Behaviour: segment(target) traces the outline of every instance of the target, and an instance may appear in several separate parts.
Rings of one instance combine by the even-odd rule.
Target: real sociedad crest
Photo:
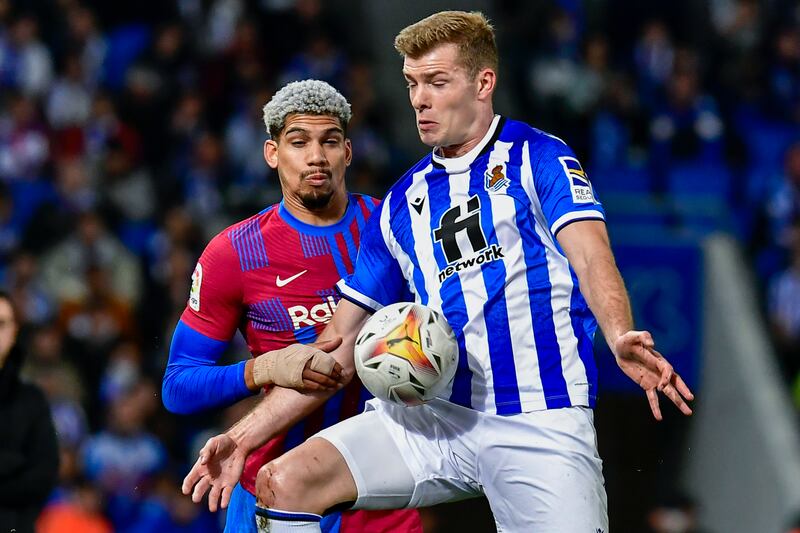
[[[499,164],[492,167],[491,171],[487,170],[484,175],[485,181],[485,188],[487,191],[496,192],[503,188],[508,186],[509,180],[505,174],[505,167],[503,164]]]

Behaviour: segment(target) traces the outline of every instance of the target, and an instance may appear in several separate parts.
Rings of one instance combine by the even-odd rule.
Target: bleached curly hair
[[[263,118],[267,131],[272,139],[277,140],[285,125],[287,116],[294,114],[328,115],[338,118],[344,131],[352,115],[351,106],[344,96],[328,83],[318,80],[310,79],[289,83],[275,93],[268,103],[263,107]]]

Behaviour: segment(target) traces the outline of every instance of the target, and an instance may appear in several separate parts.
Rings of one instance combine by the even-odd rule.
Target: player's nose
[[[307,158],[306,163],[310,166],[327,166],[327,158],[322,143],[310,143],[311,145],[307,153]]]
[[[421,84],[414,89],[411,94],[411,103],[413,108],[418,111],[421,111],[430,107],[429,93],[424,86],[424,84]]]

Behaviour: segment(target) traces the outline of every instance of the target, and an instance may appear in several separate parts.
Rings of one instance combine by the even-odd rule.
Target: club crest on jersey
[[[591,185],[586,173],[577,159],[573,157],[565,156],[558,158],[561,164],[567,177],[570,181],[570,189],[572,197],[574,203],[595,203]]]
[[[203,273],[202,266],[198,261],[192,275],[192,281],[188,303],[190,308],[199,313],[200,307],[200,295]]]
[[[487,170],[484,175],[485,181],[485,190],[492,192],[496,192],[507,186],[510,182],[505,173],[505,167],[503,164],[499,164],[492,167],[491,170]]]

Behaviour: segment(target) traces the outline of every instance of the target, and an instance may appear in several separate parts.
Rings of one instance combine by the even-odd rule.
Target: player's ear
[[[482,101],[491,100],[493,93],[495,89],[497,80],[495,71],[490,68],[481,69],[476,76],[477,92],[478,100]]]
[[[267,139],[264,144],[263,151],[264,158],[269,167],[273,169],[277,169],[278,163],[277,149],[278,147],[277,142],[271,139]]]
[[[349,166],[352,160],[352,145],[350,139],[345,139],[344,143],[345,151],[345,160],[346,166]]]

